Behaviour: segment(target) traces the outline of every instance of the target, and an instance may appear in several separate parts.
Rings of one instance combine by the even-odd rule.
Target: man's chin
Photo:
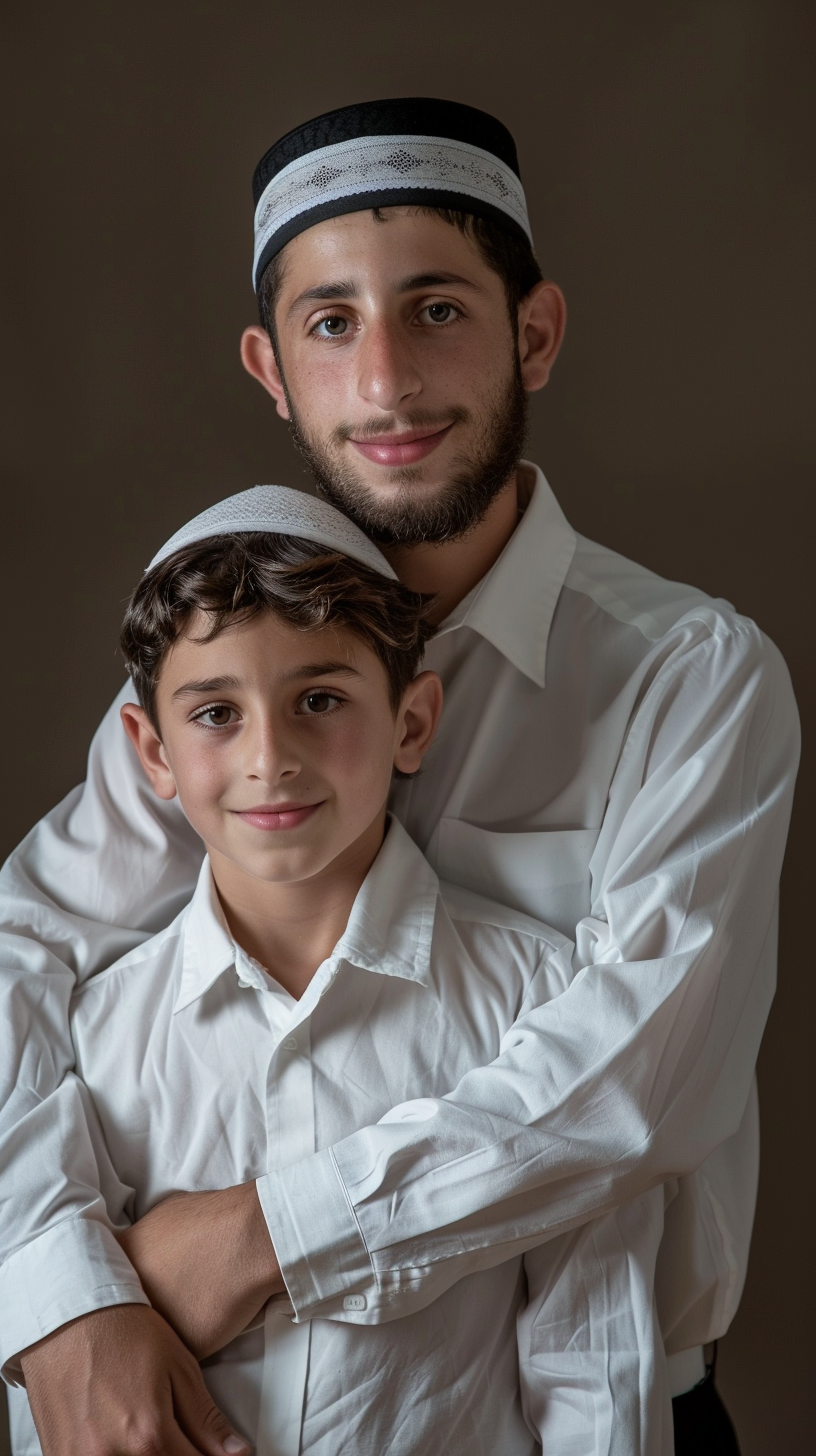
[[[526,397],[519,377],[512,376],[502,397],[498,398],[480,439],[475,439],[471,452],[445,438],[423,460],[391,466],[361,457],[352,442],[335,440],[328,447],[310,439],[290,404],[290,417],[293,439],[314,478],[318,491],[382,546],[434,544],[463,538],[482,521],[495,498],[509,485],[524,447]]]
[[[372,507],[406,504],[412,500],[431,504],[437,500],[443,500],[450,486],[457,462],[430,459],[411,465],[382,465],[367,461],[355,454],[352,459],[345,451],[341,457],[335,457],[331,469],[324,468],[316,472],[314,456],[311,463],[319,491],[333,501],[342,498],[347,501],[368,502]]]
[[[393,500],[411,491],[418,497],[432,498],[436,495],[443,496],[451,472],[443,472],[424,465],[412,466],[376,467],[372,470],[347,472],[346,479],[350,481],[355,478],[358,489],[367,493],[372,500]]]

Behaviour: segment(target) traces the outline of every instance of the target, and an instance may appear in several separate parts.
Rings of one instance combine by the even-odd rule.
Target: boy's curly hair
[[[431,600],[334,550],[308,540],[269,533],[227,533],[183,547],[143,577],[129,601],[119,642],[140,703],[157,729],[156,690],[163,659],[196,612],[204,612],[211,622],[201,641],[211,641],[225,629],[267,610],[303,632],[329,626],[346,627],[378,656],[385,670],[392,707],[396,710],[403,693],[419,669],[425,644],[433,630],[426,619]]]

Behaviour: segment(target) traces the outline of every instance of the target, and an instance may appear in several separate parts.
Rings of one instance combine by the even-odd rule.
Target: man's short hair
[[[515,333],[518,306],[543,276],[529,240],[518,229],[506,227],[489,217],[478,216],[469,212],[434,206],[420,206],[415,209],[419,214],[437,217],[454,227],[473,241],[486,265],[500,277],[503,284],[512,327]],[[275,255],[265,269],[258,284],[258,303],[261,326],[267,331],[277,357],[279,353],[275,321],[275,310],[284,279],[286,266],[285,249]],[[387,221],[380,208],[373,208],[373,216],[380,221]]]
[[[268,611],[299,630],[308,631],[330,626],[345,627],[377,655],[385,671],[391,704],[395,712],[406,688],[416,675],[431,628],[427,620],[431,599],[334,550],[309,540],[262,532],[242,532],[215,536],[183,547],[144,575],[129,601],[119,642],[139,701],[157,731],[156,692],[164,657],[197,612],[205,613],[210,623],[200,640],[209,642],[228,628]]]

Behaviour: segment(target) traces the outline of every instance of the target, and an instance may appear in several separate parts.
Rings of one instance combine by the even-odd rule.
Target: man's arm
[[[215,1352],[258,1320],[268,1299],[284,1291],[284,1285],[257,1194],[256,1183],[250,1182],[224,1190],[176,1194],[157,1205],[149,1214],[118,1235],[121,1246],[136,1268],[153,1307],[168,1320],[187,1346],[200,1360]]]
[[[298,1316],[340,1315],[349,1295],[363,1296],[366,1323],[395,1317],[430,1302],[463,1275],[498,1262],[637,1196],[656,1184],[696,1168],[741,1125],[774,984],[777,892],[798,755],[798,722],[787,671],[778,651],[749,622],[712,633],[682,623],[667,643],[663,665],[638,707],[622,751],[593,861],[592,913],[577,928],[574,981],[559,998],[527,1012],[506,1035],[499,1060],[466,1076],[448,1097],[401,1107],[329,1149],[259,1180],[259,1191],[281,1268]]]
[[[189,896],[201,860],[201,847],[176,807],[155,801],[121,729],[116,701],[91,746],[87,786],[71,794],[28,837],[0,874],[0,1166],[3,1170],[0,1204],[0,1359],[6,1379],[25,1384],[44,1454],[159,1450],[179,1456],[224,1456],[249,1450],[211,1400],[195,1358],[149,1304],[136,1272],[117,1241],[103,1192],[118,1211],[126,1194],[114,1176],[87,1090],[75,1076],[67,1009],[73,987],[171,920]]]
[[[90,750],[87,785],[73,793],[34,829],[0,872],[0,1166],[3,1170],[0,1203],[0,1365],[14,1379],[14,1355],[68,1321],[107,1305],[145,1300],[138,1279],[111,1231],[100,1190],[97,1144],[88,1125],[89,1103],[83,1085],[75,1078],[67,1010],[73,986],[170,921],[191,892],[201,859],[202,849],[177,807],[154,798],[121,728],[117,709],[127,690],[108,712]]]
[[[682,628],[638,709],[622,753],[593,862],[592,914],[578,925],[574,981],[557,1000],[527,1009],[504,1039],[501,1056],[490,1066],[473,1071],[445,1098],[405,1104],[331,1148],[258,1179],[258,1190],[283,1276],[299,1318],[330,1316],[374,1324],[426,1306],[466,1273],[495,1264],[629,1200],[670,1177],[691,1171],[740,1127],[774,983],[777,890],[798,755],[798,724],[787,672],[778,652],[748,622],[717,636]],[[231,1214],[225,1199],[222,1218],[210,1207],[212,1278],[230,1236]],[[150,1258],[150,1214],[142,1248]],[[185,1292],[177,1287],[168,1297],[184,1304]],[[184,1199],[170,1213],[183,1222]]]

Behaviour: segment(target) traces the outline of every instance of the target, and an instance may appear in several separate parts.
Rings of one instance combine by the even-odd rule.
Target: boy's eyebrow
[[[397,293],[409,292],[421,288],[443,287],[449,285],[468,288],[474,291],[484,291],[481,285],[473,280],[452,272],[434,271],[407,276],[398,282],[395,289]],[[287,311],[287,317],[291,317],[303,303],[313,301],[331,301],[337,299],[352,299],[358,296],[358,287],[354,280],[347,279],[317,285],[300,293],[293,301]]]
[[[241,687],[240,679],[230,675],[207,679],[187,682],[179,686],[172,694],[173,700],[185,697],[211,694]],[[360,676],[359,671],[347,662],[326,661],[320,663],[304,664],[293,669],[284,675],[283,681],[295,681],[327,675],[349,675]]]
[[[359,671],[347,662],[326,661],[321,663],[305,664],[290,671],[285,676],[285,681],[293,681],[327,675],[339,675],[337,674],[360,676]]]
[[[184,683],[173,692],[172,698],[176,699],[185,696],[212,693],[238,687],[240,681],[233,676],[223,676],[203,680]]]

